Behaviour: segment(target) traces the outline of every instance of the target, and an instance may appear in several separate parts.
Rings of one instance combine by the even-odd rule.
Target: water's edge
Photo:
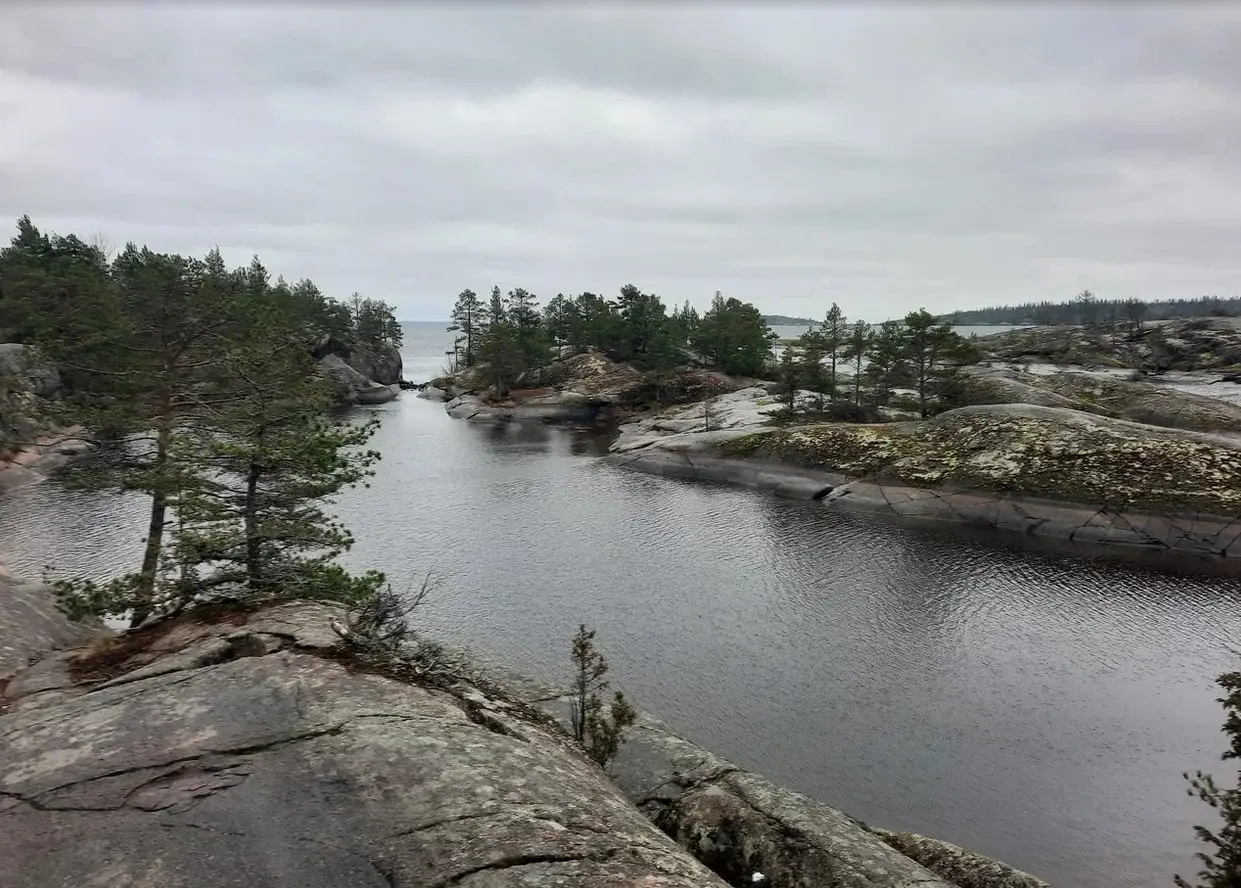
[[[608,454],[605,463],[650,474],[750,488],[784,498],[819,501],[828,509],[886,514],[906,520],[969,525],[1010,535],[1035,536],[1060,545],[1061,552],[1079,548],[1084,554],[1118,550],[1140,557],[1163,558],[1183,569],[1199,567],[1209,573],[1235,571],[1241,558],[1241,530],[1235,521],[1214,517],[1117,513],[1082,504],[1003,496],[983,491],[957,491],[881,483],[770,460],[718,456],[696,451],[651,448],[634,453]]]

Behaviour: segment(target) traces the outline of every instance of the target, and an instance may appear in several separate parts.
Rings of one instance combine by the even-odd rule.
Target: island
[[[478,422],[566,422],[606,424],[618,429],[609,461],[648,472],[757,487],[784,496],[816,500],[829,509],[882,511],[906,519],[962,522],[1077,544],[1168,551],[1215,560],[1241,557],[1237,528],[1241,502],[1241,319],[1212,316],[1145,324],[1139,316],[1116,322],[1036,327],[965,339],[925,310],[879,325],[847,321],[835,305],[827,313],[828,321],[779,349],[753,306],[719,297],[702,317],[674,311],[661,338],[635,342],[625,328],[630,318],[664,315],[657,298],[630,287],[612,304],[590,295],[573,316],[605,317],[594,327],[549,328],[559,357],[545,362],[541,346],[521,356],[496,352],[520,337],[502,321],[491,334],[472,330],[475,347],[456,372],[431,381],[421,396],[444,399],[450,416]]]

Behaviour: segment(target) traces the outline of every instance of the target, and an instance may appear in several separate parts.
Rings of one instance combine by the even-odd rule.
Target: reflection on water
[[[954,529],[901,526],[873,516],[828,513],[816,504],[783,501],[740,490],[682,482],[618,470],[595,459],[603,447],[597,436],[526,427],[480,427],[447,419],[439,405],[407,397],[374,410],[386,420],[375,443],[385,456],[371,489],[350,491],[337,506],[359,539],[350,563],[386,570],[398,588],[413,585],[430,569],[443,579],[424,615],[429,630],[536,675],[555,679],[565,671],[567,642],[579,621],[598,626],[619,686],[688,735],[727,756],[878,824],[930,833],[996,856],[1065,886],[1164,885],[1173,871],[1193,872],[1191,824],[1204,813],[1182,790],[1182,770],[1215,766],[1224,745],[1212,679],[1236,664],[1227,651],[1241,640],[1241,584],[1232,580],[1172,576],[1141,568],[1002,547]],[[62,573],[103,576],[138,563],[142,501],[69,492],[49,482],[3,500],[0,543],[15,572],[36,573],[49,561]]]

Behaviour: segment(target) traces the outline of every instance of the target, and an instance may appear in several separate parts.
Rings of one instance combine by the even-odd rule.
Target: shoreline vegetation
[[[217,249],[200,258],[161,253],[130,243],[117,252],[101,240],[43,233],[24,215],[10,244],[0,251],[0,366],[0,488],[37,479],[41,472],[87,452],[64,473],[64,482],[81,488],[143,494],[149,503],[143,558],[132,572],[100,584],[82,578],[57,583],[62,606],[74,617],[126,616],[134,627],[218,599],[256,601],[293,597],[353,602],[376,593],[385,582],[381,573],[348,574],[335,559],[352,545],[351,533],[325,510],[326,497],[367,480],[379,455],[365,446],[377,423],[345,421],[334,414],[340,405],[382,403],[399,393],[401,329],[390,305],[355,294],[345,303],[327,296],[310,280],[273,279],[257,256],[244,268],[229,268]]]
[[[531,293],[494,289],[487,305],[466,290],[458,300],[450,330],[458,333],[448,373],[428,382],[420,397],[444,400],[450,416],[477,422],[567,422],[618,425],[609,462],[647,472],[752,486],[838,508],[883,511],[904,517],[965,522],[1087,545],[1142,547],[1226,559],[1241,558],[1241,398],[1224,394],[1241,379],[1241,318],[1226,317],[1230,300],[1185,302],[1198,317],[1151,322],[1127,300],[1122,320],[1022,328],[966,340],[925,310],[875,326],[846,319],[835,303],[802,337],[780,344],[755,307],[718,294],[702,317],[689,305],[666,312],[660,298],[627,284],[614,301],[592,294],[555,297],[541,313]],[[1109,306],[1086,292],[1059,307],[1092,317],[1105,317]]]

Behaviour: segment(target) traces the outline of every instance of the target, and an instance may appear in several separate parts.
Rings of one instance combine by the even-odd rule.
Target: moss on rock
[[[1204,436],[1170,433],[1069,410],[1023,406],[974,408],[950,411],[928,422],[875,426],[834,424],[793,427],[747,435],[719,445],[723,456],[771,459],[858,477],[872,477],[919,486],[977,489],[1128,510],[1226,515],[1241,513],[1241,450]]]

